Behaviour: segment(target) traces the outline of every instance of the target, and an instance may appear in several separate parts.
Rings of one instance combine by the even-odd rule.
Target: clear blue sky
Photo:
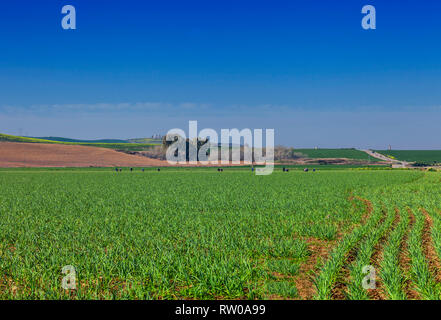
[[[148,136],[176,127],[187,129],[188,120],[199,120],[200,127],[227,128],[275,128],[276,142],[299,147],[386,147],[389,143],[398,148],[441,148],[440,124],[441,116],[441,1],[392,0],[302,1],[183,0],[175,1],[102,1],[98,0],[28,1],[17,0],[0,2],[0,132],[15,134],[67,136],[75,138],[122,138]],[[77,13],[77,30],[62,30],[61,25],[61,7],[67,4],[75,5]],[[361,7],[366,4],[375,5],[377,13],[377,29],[368,31],[361,28]]]

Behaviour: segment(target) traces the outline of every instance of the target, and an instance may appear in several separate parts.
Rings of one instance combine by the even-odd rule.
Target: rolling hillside
[[[127,142],[132,143],[143,143],[162,144],[162,139],[143,138],[142,138],[131,138],[133,139],[128,139]]]
[[[81,145],[71,145],[60,143],[39,143],[11,142],[0,142],[0,167],[10,168],[13,167],[23,168],[36,167],[137,167],[160,166],[167,166],[168,162],[160,160],[153,159],[137,155],[128,154],[107,148],[100,148]]]
[[[59,137],[28,137],[31,138],[40,139],[45,140],[63,142],[83,143],[129,143],[129,141],[128,140],[114,139],[107,139],[87,140],[75,139]]]
[[[391,156],[398,160],[406,161],[411,162],[422,162],[430,164],[441,163],[441,150],[374,150],[377,152],[382,154],[386,156]]]
[[[158,144],[154,143],[130,143],[126,142],[120,143],[112,143],[90,142],[80,142],[60,141],[43,139],[37,138],[23,137],[4,134],[0,134],[0,141],[15,142],[39,143],[54,144],[76,145],[106,148],[123,151],[140,151],[147,150]]]

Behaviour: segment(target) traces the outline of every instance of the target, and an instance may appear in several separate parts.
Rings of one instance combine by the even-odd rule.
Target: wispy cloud
[[[291,108],[286,105],[272,105],[266,104],[250,106],[248,105],[224,105],[220,106],[208,103],[183,102],[181,103],[157,102],[138,102],[132,103],[128,102],[116,103],[110,103],[100,102],[102,103],[82,104],[41,104],[37,105],[21,106],[6,105],[0,106],[0,114],[7,115],[17,115],[24,114],[28,115],[61,116],[74,116],[108,114],[140,115],[187,116],[211,116],[215,117],[222,116],[231,116],[235,114],[254,114],[271,113],[276,110],[281,111],[287,111]]]
[[[173,116],[186,116],[190,117],[197,116],[228,117],[236,115],[245,116],[260,116],[264,118],[275,113],[279,113],[287,115],[300,112],[372,112],[437,112],[441,110],[441,106],[437,105],[420,107],[416,106],[402,106],[394,110],[388,110],[381,106],[375,105],[361,105],[348,108],[333,108],[332,110],[318,106],[313,108],[295,105],[283,104],[266,104],[248,105],[242,104],[220,105],[208,103],[184,102],[177,103],[165,102],[124,102],[116,103],[98,102],[100,103],[62,104],[48,104],[22,105],[0,105],[0,115],[30,115],[51,117],[52,116],[60,117],[65,116],[84,116],[91,115],[110,114],[131,116],[147,116],[151,115],[168,117]]]
[[[56,104],[46,105],[42,104],[38,105],[22,106],[13,106],[9,105],[0,107],[0,112],[11,114],[23,113],[30,114],[51,114],[55,113],[59,115],[64,113],[69,114],[75,113],[79,114],[90,113],[96,114],[103,113],[110,113],[129,112],[133,113],[146,112],[144,113],[153,112],[158,112],[176,109],[177,110],[182,106],[168,103],[156,102],[145,102],[131,103],[125,102],[123,103],[104,103],[82,104]]]

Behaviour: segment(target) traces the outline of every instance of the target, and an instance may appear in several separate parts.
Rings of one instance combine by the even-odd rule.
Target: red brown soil
[[[129,154],[106,148],[95,147],[74,145],[54,144],[27,143],[7,142],[0,142],[0,167],[8,168],[29,167],[150,167],[175,166],[163,160],[149,158],[138,154]],[[236,164],[184,165],[180,164],[176,166],[205,166],[210,167],[233,166]]]
[[[309,238],[306,242],[311,253],[306,262],[302,263],[300,267],[299,276],[295,280],[295,285],[298,291],[299,299],[304,300],[312,300],[316,292],[316,289],[314,283],[314,274],[320,271],[317,267],[320,261],[325,261],[327,258],[331,248],[335,245],[336,241],[327,241],[315,238]]]
[[[432,219],[428,213],[425,209],[421,209],[421,210],[425,217],[425,222],[423,232],[422,241],[423,251],[427,260],[430,271],[434,277],[434,278],[439,284],[441,281],[441,265],[440,260],[436,252],[432,239],[432,234],[431,230],[432,230],[433,223]]]
[[[350,267],[356,259],[358,249],[355,245],[349,252],[346,257],[346,261],[342,268],[339,272],[340,272],[338,279],[333,289],[332,288],[331,296],[333,300],[345,300],[346,296],[347,286],[350,281]]]
[[[170,165],[165,161],[145,157],[127,154],[110,149],[85,146],[56,144],[25,143],[7,142],[0,142],[0,167],[96,167],[109,167],[118,166],[122,167],[153,166],[165,166]]]
[[[319,267],[327,259],[330,252],[335,245],[344,235],[340,232],[339,232],[336,240],[331,241],[327,241],[315,238],[311,238],[307,239],[308,248],[312,252],[307,261],[301,265],[299,275],[295,280],[295,284],[299,294],[299,299],[304,300],[310,300],[314,297],[316,290],[314,283],[314,277],[320,272]],[[365,205],[365,213],[363,217],[363,223],[373,211],[372,203],[368,200],[351,196],[347,199],[352,202],[356,199],[362,201]],[[333,299],[344,299],[344,289],[346,285],[342,283],[337,283],[337,288],[334,289],[333,294]],[[356,251],[348,254],[347,260],[349,264],[355,259]]]
[[[345,300],[346,296],[347,286],[350,281],[350,267],[356,259],[358,249],[358,245],[354,245],[346,256],[346,260],[339,273],[337,282],[331,293],[332,300]],[[373,211],[373,207],[372,202],[366,199],[357,196],[350,199],[351,202],[356,199],[363,202],[365,207],[365,213],[362,218],[362,224],[366,223],[367,220],[371,215]],[[384,218],[384,216],[380,222],[380,225]]]

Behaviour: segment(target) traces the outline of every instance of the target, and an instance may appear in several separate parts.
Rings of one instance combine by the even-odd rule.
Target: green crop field
[[[430,164],[441,163],[441,150],[377,150],[376,152],[380,153],[387,156],[392,156],[397,159],[410,162],[424,162]]]
[[[295,149],[295,152],[301,153],[309,158],[346,158],[356,160],[365,160],[378,161],[377,159],[370,157],[364,152],[359,150],[353,149]]]
[[[109,169],[37,169],[17,170],[4,169],[0,171],[0,299],[180,299],[185,298],[226,299],[440,299],[441,221],[439,195],[441,191],[441,173],[406,170],[322,170],[307,173],[297,170],[283,173],[279,168],[270,176],[256,176],[248,169],[224,169],[223,173],[212,169],[171,169],[115,172]],[[76,289],[62,289],[62,268],[69,265],[76,269]],[[371,265],[376,271],[376,289],[363,289],[364,267]]]

